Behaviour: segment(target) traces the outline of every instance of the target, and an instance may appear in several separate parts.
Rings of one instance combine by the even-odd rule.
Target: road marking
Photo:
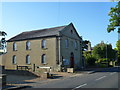
[[[117,72],[114,72],[112,73],[109,74],[112,75],[116,73]]]
[[[99,80],[105,78],[107,76],[103,76],[97,79],[95,80]]]
[[[88,84],[86,82],[85,84],[81,84],[83,85],[78,86],[73,89],[72,90],[83,87],[84,86]]]

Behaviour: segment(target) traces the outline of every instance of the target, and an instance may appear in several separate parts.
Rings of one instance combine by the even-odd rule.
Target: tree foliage
[[[6,37],[7,33],[3,31],[0,31],[0,38],[1,36],[0,41],[0,49],[4,50],[6,48],[6,44],[5,35]],[[0,53],[1,55],[1,51]]]
[[[82,47],[83,51],[87,50],[88,46],[87,44],[91,41],[85,40],[82,42]]]
[[[111,18],[109,20],[110,24],[108,26],[107,31],[109,32],[114,31],[118,26],[118,33],[120,33],[120,0],[116,6],[111,8],[109,14],[108,14]]]
[[[0,36],[6,36],[8,34],[6,32],[2,31],[0,31]]]
[[[116,44],[116,48],[118,55],[118,61],[120,64],[120,40],[118,40]]]
[[[95,65],[95,63],[96,59],[94,58],[91,51],[84,51],[84,55],[87,66],[91,66]]]
[[[116,54],[114,49],[112,49],[112,45],[111,44],[99,43],[101,44],[97,44],[93,49],[93,53],[92,51],[94,57],[99,60],[99,59],[103,59],[107,57],[109,61],[110,60],[116,59],[115,58],[115,54]],[[107,55],[107,56],[106,57],[106,55]]]

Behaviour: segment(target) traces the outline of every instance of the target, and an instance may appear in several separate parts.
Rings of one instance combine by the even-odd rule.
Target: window
[[[46,56],[47,55],[43,54],[41,59],[41,63],[44,64],[46,64]]]
[[[17,49],[17,45],[14,41],[13,46],[13,51],[16,51]]]
[[[46,40],[42,40],[42,48],[46,48]]]
[[[28,54],[26,57],[26,64],[30,64],[30,56]]]
[[[16,64],[16,55],[14,55],[12,59],[12,63],[15,64]]]
[[[30,41],[27,41],[26,44],[26,50],[29,50],[30,48]]]
[[[82,41],[80,41],[80,45],[82,45]]]
[[[74,47],[74,43],[75,42],[71,41],[71,46]]]
[[[75,49],[77,49],[77,41],[75,41],[74,44]]]
[[[68,39],[65,40],[66,48],[68,48],[69,44],[69,43]]]
[[[71,34],[73,34],[73,30],[71,30]]]

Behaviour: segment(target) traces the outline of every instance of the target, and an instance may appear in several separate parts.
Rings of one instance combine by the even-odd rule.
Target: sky
[[[0,20],[1,20],[0,25],[1,30],[4,30],[8,35],[7,34],[7,39],[8,39],[22,32],[47,28],[59,26],[66,25],[70,24],[72,22],[74,25],[79,35],[83,37],[83,40],[87,40],[91,41],[92,47],[101,42],[102,41],[104,41],[106,43],[110,43],[114,46],[112,47],[115,48],[116,40],[117,42],[118,38],[117,30],[113,31],[115,32],[108,33],[107,30],[107,26],[109,23],[109,19],[108,12],[109,12],[111,7],[113,7],[118,3],[114,2],[1,2],[0,5],[0,11],[2,11],[2,14]]]

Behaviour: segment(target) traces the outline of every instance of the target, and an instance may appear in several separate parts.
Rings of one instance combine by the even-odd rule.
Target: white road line
[[[79,86],[75,87],[75,89],[83,87],[84,86],[88,84],[86,83],[84,84],[83,84]]]
[[[109,74],[112,75],[116,73],[117,72],[114,72],[112,73]]]
[[[97,79],[95,80],[99,80],[105,78],[107,76],[103,76]]]

